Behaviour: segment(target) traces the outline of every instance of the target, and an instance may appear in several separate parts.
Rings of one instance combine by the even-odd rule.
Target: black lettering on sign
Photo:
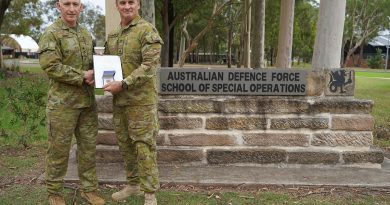
[[[196,69],[192,68],[180,69],[162,68],[158,70],[159,76],[159,94],[193,94],[228,95],[305,95],[307,87],[306,85],[307,71],[305,70],[299,70],[263,69],[259,70],[243,69]]]

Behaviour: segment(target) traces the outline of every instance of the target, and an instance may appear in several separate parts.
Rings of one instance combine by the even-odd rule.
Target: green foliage
[[[43,79],[37,78],[22,77],[16,79],[14,84],[6,85],[5,90],[6,91],[5,96],[7,109],[10,113],[10,124],[12,125],[11,129],[4,130],[3,137],[8,137],[17,139],[18,143],[22,145],[26,148],[29,147],[29,143],[35,139],[42,138],[40,130],[44,125],[45,115],[44,109],[45,107],[46,83]]]
[[[378,49],[380,48],[376,49],[376,54],[374,56],[370,56],[367,61],[369,67],[375,69],[381,69],[383,68],[382,57],[382,53],[380,49]]]
[[[0,80],[2,80],[6,79],[6,70],[1,68],[0,69]],[[1,104],[1,100],[0,102]]]
[[[36,40],[39,33],[40,27],[43,22],[41,17],[43,13],[41,9],[41,1],[37,0],[13,0],[10,5],[4,16],[4,21],[2,27],[2,34],[21,34],[30,35]]]
[[[305,0],[297,0],[295,5],[294,20],[293,48],[293,58],[297,58],[300,64],[301,60],[306,63],[310,62],[313,54],[314,43],[315,39],[316,29],[316,25],[318,13],[318,9],[312,6],[312,2]]]

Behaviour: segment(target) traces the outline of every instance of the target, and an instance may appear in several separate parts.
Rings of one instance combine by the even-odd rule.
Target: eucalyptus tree
[[[368,40],[377,35],[378,31],[382,30],[389,29],[390,1],[386,0],[347,0],[346,18],[345,23],[344,31],[343,44],[347,47],[343,49],[347,52],[343,63],[344,67],[348,61],[358,48],[363,46]]]
[[[298,65],[302,61],[306,63],[310,62],[312,57],[315,38],[316,32],[316,26],[318,15],[318,6],[314,0],[296,0],[294,28],[293,43],[293,51],[292,55],[295,60],[296,58]]]
[[[187,1],[179,0],[164,0],[156,2],[156,9],[160,12],[161,16],[162,23],[161,28],[162,26],[162,35],[164,43],[162,48],[161,61],[161,66],[166,67],[173,67],[173,58],[174,38],[174,34],[175,26],[179,24],[184,18],[192,13],[206,2],[209,2],[206,0],[185,0]]]
[[[295,0],[281,0],[281,6],[279,30],[278,45],[278,50],[276,62],[276,66],[280,68],[290,68],[291,66],[292,56],[293,30],[294,20],[294,16]]]
[[[213,9],[205,26],[200,32],[195,35],[187,49],[184,52],[181,56],[178,63],[181,68],[184,64],[185,60],[190,53],[198,46],[199,42],[207,32],[211,30],[214,25],[215,21],[216,18],[224,11],[226,7],[234,2],[234,0],[226,0],[218,1],[220,0],[215,0],[214,2]]]
[[[265,26],[266,24],[265,33],[265,59],[270,62],[267,64],[271,66],[275,63],[278,41],[279,23],[280,5],[280,1],[270,0],[266,0],[265,7],[266,5],[265,12],[266,10],[265,21]]]
[[[250,60],[252,69],[253,68],[263,68],[264,66],[264,51],[265,29],[265,0],[257,0],[252,2],[252,15],[254,20],[252,21],[251,44],[251,60]]]

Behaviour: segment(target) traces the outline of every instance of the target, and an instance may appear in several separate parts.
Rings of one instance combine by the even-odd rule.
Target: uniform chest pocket
[[[130,33],[126,36],[123,47],[123,51],[124,61],[127,62],[132,62],[137,64],[141,63],[142,59],[141,60],[142,57],[141,44],[135,33]]]
[[[66,56],[78,53],[80,49],[79,50],[79,45],[77,40],[74,37],[70,36],[63,36],[63,38],[61,40],[61,48],[64,55]]]

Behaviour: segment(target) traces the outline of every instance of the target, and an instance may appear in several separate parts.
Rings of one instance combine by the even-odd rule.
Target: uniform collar
[[[122,28],[122,30],[125,30],[132,26],[136,25],[141,19],[141,17],[142,16],[138,15],[129,23],[130,24]]]
[[[79,27],[79,23],[77,21],[76,23],[76,27],[72,27],[72,28],[67,25],[61,18],[58,18],[56,22],[57,23],[60,25],[63,30],[76,31],[78,31]]]

